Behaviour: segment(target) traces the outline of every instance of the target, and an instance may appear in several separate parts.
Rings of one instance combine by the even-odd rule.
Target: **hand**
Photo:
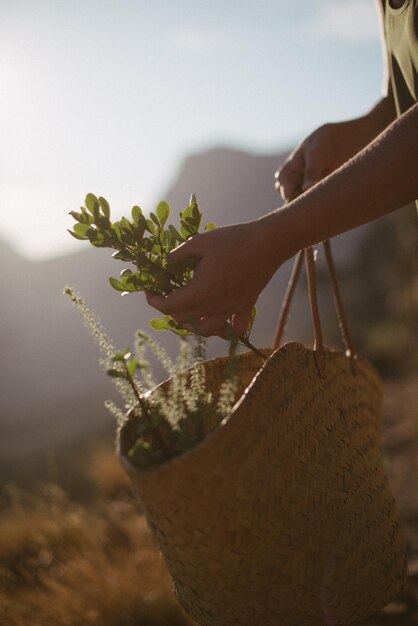
[[[284,164],[275,174],[276,182],[275,186],[285,201],[291,201],[335,170],[369,142],[371,131],[371,125],[366,117],[340,123],[326,124],[317,129],[310,135],[293,151]]]
[[[187,285],[164,296],[146,292],[147,302],[165,314],[169,314],[192,331],[198,326],[201,333],[205,336],[215,335],[224,336],[224,324],[229,319],[237,336],[244,336],[250,322],[252,309],[259,295],[274,273],[278,265],[271,247],[271,229],[268,223],[268,218],[246,223],[229,226],[193,236],[170,254],[170,259],[196,258],[199,262],[193,278]]]

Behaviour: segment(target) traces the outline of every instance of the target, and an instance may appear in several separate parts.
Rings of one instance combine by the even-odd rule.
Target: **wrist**
[[[397,118],[396,109],[392,92],[390,89],[388,94],[381,99],[364,117],[365,124],[370,130],[370,140],[378,135]]]
[[[265,257],[272,266],[273,272],[277,270],[281,265],[296,254],[299,250],[305,246],[302,227],[299,219],[295,219],[294,204],[298,201],[293,201],[292,203],[280,208],[275,211],[260,218],[254,222],[260,256]]]

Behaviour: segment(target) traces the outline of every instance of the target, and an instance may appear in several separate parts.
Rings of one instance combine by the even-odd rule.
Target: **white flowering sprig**
[[[124,350],[118,353],[100,323],[82,297],[69,287],[65,287],[65,292],[79,310],[90,333],[98,344],[103,356],[101,363],[115,384],[124,401],[124,411],[111,400],[104,404],[122,427],[129,418],[130,433],[133,440],[128,455],[132,463],[143,468],[148,468],[168,460],[202,441],[206,434],[205,425],[207,416],[213,417],[219,425],[226,416],[235,402],[238,384],[237,360],[235,356],[237,341],[233,339],[230,344],[230,358],[225,377],[220,388],[216,405],[213,395],[206,389],[205,369],[203,363],[205,359],[205,339],[199,335],[195,336],[195,344],[193,352],[185,337],[180,338],[180,348],[178,358],[174,362],[161,345],[142,331],[137,331],[134,351]],[[164,367],[169,375],[169,382],[163,389],[155,384],[146,353],[148,347]]]

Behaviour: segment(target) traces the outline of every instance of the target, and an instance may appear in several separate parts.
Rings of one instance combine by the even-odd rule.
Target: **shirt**
[[[383,12],[383,24],[388,60],[388,68],[398,116],[418,101],[418,0],[405,0],[401,8],[392,8],[390,0],[381,0]]]

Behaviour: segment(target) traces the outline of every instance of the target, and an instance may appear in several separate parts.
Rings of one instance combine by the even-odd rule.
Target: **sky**
[[[278,153],[293,146],[321,123],[346,119],[365,113],[382,94],[383,68],[378,16],[373,0],[205,0],[0,0],[0,239],[7,241],[21,254],[32,259],[48,258],[81,248],[65,231],[72,224],[67,212],[78,208],[88,191],[107,197],[117,218],[135,204],[151,211],[176,177],[186,156],[217,146],[235,147],[257,153]]]

